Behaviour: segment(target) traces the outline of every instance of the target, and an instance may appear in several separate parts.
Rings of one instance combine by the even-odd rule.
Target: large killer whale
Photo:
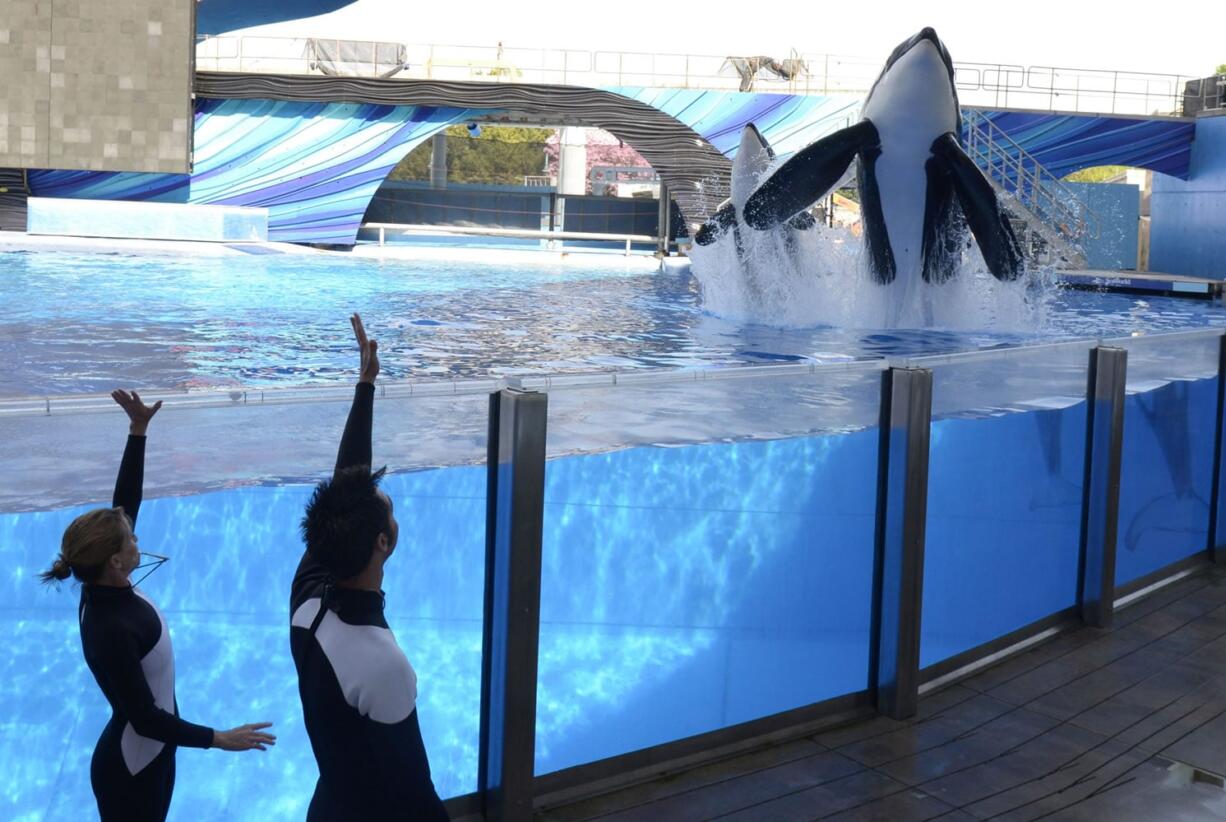
[[[944,282],[956,272],[969,226],[991,273],[1000,280],[1014,280],[1024,272],[1020,246],[988,180],[963,149],[961,119],[950,55],[932,28],[926,28],[896,47],[866,98],[861,122],[822,138],[797,152],[764,180],[748,198],[738,216],[754,230],[770,230],[803,212],[835,186],[854,160],[858,159],[856,177],[870,271],[876,282],[887,285],[897,278],[911,283],[918,273],[928,283]]]

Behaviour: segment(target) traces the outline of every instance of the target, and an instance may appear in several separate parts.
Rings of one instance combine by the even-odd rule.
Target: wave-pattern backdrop
[[[1057,177],[1099,165],[1121,165],[1145,168],[1187,180],[1195,122],[1189,119],[1129,117],[1104,115],[985,110],[984,114]],[[734,158],[743,126],[753,122],[778,154],[785,155],[859,119],[862,99],[843,96],[810,96],[630,87],[608,89],[656,107],[686,124],[729,158]]]
[[[1153,118],[982,110],[985,115],[1058,178],[1081,169],[1105,165],[1118,165],[1144,168],[1182,179],[1188,179],[1191,157],[1191,151],[1196,125],[1195,120],[1169,117]]]
[[[328,13],[352,4],[356,0],[262,0],[254,3],[249,0],[204,0],[198,3],[196,13],[196,35],[216,35],[251,27],[304,19]]]
[[[443,128],[485,112],[439,107],[249,100],[202,100],[198,102],[195,118],[195,165],[190,175],[45,171],[29,172],[29,186],[33,196],[232,205],[269,208],[269,238],[278,241],[353,244],[360,221],[375,192],[392,169],[409,151]]]
[[[502,110],[496,103],[482,109],[423,104],[408,105],[261,99],[227,99],[223,97],[199,99],[195,119],[195,167],[190,175],[45,171],[31,171],[28,185],[33,196],[261,206],[270,209],[269,239],[293,242],[352,244],[371,198],[394,166],[414,147],[450,124]],[[734,157],[743,125],[753,121],[780,155],[788,154],[860,118],[860,98],[619,87],[587,91],[593,98],[615,94],[664,113],[709,144],[692,158],[660,155],[674,175],[684,172],[668,164],[700,163],[699,176],[711,177],[711,158]],[[1187,180],[1195,125],[1191,120],[1001,111],[986,111],[987,116],[1058,177],[1085,167],[1111,164],[1142,167]],[[533,108],[540,114],[552,104],[560,116],[582,110],[582,89],[568,89]],[[685,212],[696,193],[680,185],[673,193]],[[718,201],[720,185],[708,191]],[[641,148],[645,153],[655,145],[649,140]],[[493,85],[498,92],[513,84]]]
[[[837,96],[812,96],[631,87],[614,87],[607,90],[653,106],[687,125],[728,158],[734,158],[739,146],[741,132],[745,125],[752,122],[766,138],[777,154],[784,155],[794,152],[827,134],[859,121],[862,101],[859,97]]]

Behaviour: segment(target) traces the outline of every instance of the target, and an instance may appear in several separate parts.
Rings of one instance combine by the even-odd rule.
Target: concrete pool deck
[[[213,242],[125,239],[98,237],[79,237],[40,235],[11,231],[0,231],[0,252],[37,251],[79,253],[140,253],[156,255],[167,254],[202,256],[248,256],[252,254],[288,254],[313,255],[333,253],[329,251],[291,243],[275,242]]]

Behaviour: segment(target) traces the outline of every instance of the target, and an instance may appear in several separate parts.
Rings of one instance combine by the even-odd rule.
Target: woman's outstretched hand
[[[261,722],[244,725],[227,731],[214,731],[213,746],[223,750],[236,752],[257,749],[262,751],[266,750],[266,746],[275,745],[276,737],[261,730],[271,726],[271,722]]]
[[[162,406],[162,401],[157,401],[152,407],[143,403],[136,391],[128,392],[118,389],[111,393],[112,399],[123,408],[130,420],[129,433],[133,435],[144,436],[149,422]]]
[[[380,369],[377,340],[368,339],[360,316],[355,312],[350,319],[360,349],[361,359],[361,368],[359,382],[374,384]]]

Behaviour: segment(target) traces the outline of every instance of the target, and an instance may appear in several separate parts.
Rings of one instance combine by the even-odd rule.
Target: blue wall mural
[[[1058,178],[1080,169],[1102,165],[1122,165],[1145,168],[1186,179],[1195,124],[1190,121],[1171,118],[1149,118],[983,110],[990,119]],[[861,98],[809,96],[629,87],[607,89],[656,107],[688,125],[724,154],[734,158],[743,126],[753,121],[779,155],[791,153],[828,133],[856,122],[860,116]]]
[[[354,2],[356,0],[261,0],[253,3],[248,0],[198,0],[196,27],[197,35],[215,35],[250,27],[316,16],[339,9]]]
[[[1190,173],[1185,181],[1156,175],[1152,178],[1149,269],[1160,272],[1226,280],[1226,189],[1226,117],[1202,117],[1196,121],[1196,139],[1192,146]]]
[[[195,166],[190,175],[64,171],[31,171],[28,180],[33,196],[214,204],[269,208],[269,238],[275,241],[352,244],[362,217],[375,192],[391,170],[409,151],[443,128],[483,112],[464,109],[249,100],[201,100],[195,116]]]
[[[1195,126],[1192,121],[1172,118],[1141,118],[1099,115],[1074,115],[1050,113],[984,110],[987,117],[1058,178],[1081,169],[1105,165],[1119,165],[1143,168],[1187,179]]]
[[[651,105],[689,126],[724,155],[734,158],[739,146],[741,131],[747,123],[753,122],[779,155],[790,154],[828,133],[855,123],[860,119],[861,98],[842,96],[812,96],[630,87],[612,87],[605,90]]]
[[[409,151],[445,126],[490,112],[464,109],[248,100],[200,100],[195,119],[195,167],[191,175],[42,171],[29,174],[31,193],[36,196],[262,206],[270,209],[269,238],[278,241],[352,244],[368,204],[386,175]],[[1058,177],[1084,167],[1108,164],[1139,166],[1178,177],[1187,177],[1194,126],[1190,121],[989,111],[988,116]],[[685,123],[728,157],[734,157],[743,125],[754,122],[779,154],[785,155],[859,119],[860,98],[619,87],[609,90],[651,105]]]

